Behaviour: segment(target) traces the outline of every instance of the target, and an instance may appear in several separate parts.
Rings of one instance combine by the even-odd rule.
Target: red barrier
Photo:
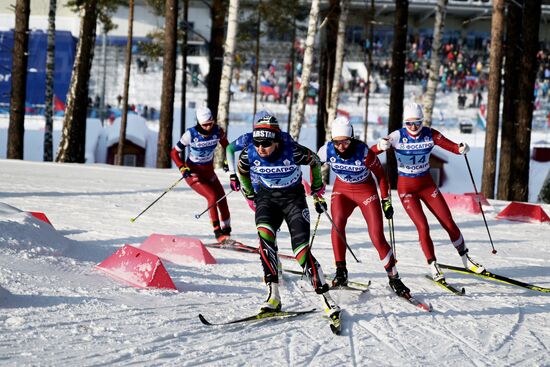
[[[550,222],[550,218],[545,212],[543,208],[539,205],[531,204],[520,202],[512,202],[497,215],[495,219],[504,219],[514,221],[526,222],[533,223],[539,223]]]
[[[469,213],[473,214],[477,214],[481,213],[479,205],[479,200],[483,206],[487,206],[489,208],[482,208],[485,210],[487,209],[492,210],[492,207],[484,196],[480,194],[470,193],[461,194],[443,193],[444,198],[452,212]]]
[[[216,260],[209,252],[199,239],[188,237],[178,237],[170,235],[152,234],[140,245],[140,248],[150,252],[166,260],[179,265],[184,265],[190,262],[198,262],[204,264],[217,264]]]
[[[103,271],[113,278],[127,284],[140,288],[154,287],[157,288],[177,289],[161,261],[158,256],[129,245],[125,245],[112,255],[96,266],[96,268]]]
[[[40,212],[26,212],[32,215],[34,217],[38,219],[47,223],[53,227],[52,223],[50,221],[44,213]]]

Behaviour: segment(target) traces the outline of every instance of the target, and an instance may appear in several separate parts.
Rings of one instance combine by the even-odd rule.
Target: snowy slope
[[[179,265],[163,262],[179,291],[140,289],[124,286],[93,268],[124,244],[138,245],[152,233],[197,237],[206,242],[213,241],[207,217],[196,220],[193,215],[205,209],[207,203],[182,183],[133,223],[129,221],[179,178],[175,170],[29,162],[0,159],[0,365],[88,366],[109,365],[179,366],[194,365],[294,365],[333,366],[349,365],[476,366],[550,366],[550,295],[448,272],[448,281],[467,290],[466,297],[452,296],[423,277],[428,271],[412,224],[400,204],[395,202],[398,267],[404,281],[418,297],[434,305],[433,314],[423,312],[392,295],[378,257],[367,236],[366,227],[357,211],[348,223],[348,241],[362,263],[357,264],[347,255],[352,280],[373,282],[370,292],[363,295],[339,292],[333,294],[345,310],[343,335],[334,337],[320,311],[291,321],[268,321],[228,327],[204,327],[197,318],[198,312],[215,321],[255,312],[264,296],[260,261],[255,255],[212,249],[218,265]],[[550,288],[550,226],[494,220],[494,216],[508,203],[491,200],[495,210],[486,214],[498,255],[492,255],[483,221],[480,215],[454,215],[475,258],[494,272]],[[297,277],[285,274],[282,295],[285,309],[321,308],[316,295]],[[256,244],[253,215],[238,193],[228,196],[235,238],[249,244]],[[323,217],[313,247],[327,275],[334,271],[329,224]],[[459,258],[433,216],[429,216],[439,261],[459,265]],[[56,230],[21,211],[44,211]],[[280,252],[289,254],[288,233],[285,225],[279,235]],[[297,270],[299,265],[286,259],[283,266]],[[221,171],[222,182],[227,186],[229,180]]]

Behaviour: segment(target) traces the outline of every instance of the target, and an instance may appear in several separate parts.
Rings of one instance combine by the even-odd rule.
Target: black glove
[[[318,214],[322,214],[322,213],[327,211],[327,204],[324,198],[319,196],[314,196],[314,203],[315,209]]]
[[[227,160],[224,160],[222,169],[223,169],[224,172],[228,172],[229,170],[229,168]],[[237,191],[239,190],[234,190]]]
[[[240,182],[237,175],[233,173],[233,174],[230,175],[230,186],[233,191],[239,191],[241,187]]]
[[[390,199],[383,199],[381,203],[382,203],[382,208],[386,219],[390,219],[393,217],[394,211],[392,204]]]
[[[187,178],[191,175],[191,171],[188,166],[183,166],[179,168],[179,169],[183,177],[183,178]]]

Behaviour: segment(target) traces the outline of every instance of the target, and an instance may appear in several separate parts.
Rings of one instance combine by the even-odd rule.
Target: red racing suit
[[[348,220],[355,208],[359,207],[367,224],[370,239],[377,250],[381,261],[389,275],[396,275],[395,259],[391,248],[385,238],[383,226],[383,219],[380,201],[377,191],[377,186],[372,174],[374,174],[379,184],[382,198],[386,200],[389,196],[389,188],[386,176],[378,157],[362,142],[354,139],[343,155],[335,150],[333,142],[329,142],[320,148],[318,156],[325,162],[331,166],[331,170],[337,175],[331,197],[331,215],[336,228],[332,228],[331,237],[336,265],[345,265],[346,257],[346,242],[339,236],[338,231],[346,238],[345,228]]]
[[[451,241],[460,254],[464,253],[466,246],[460,230],[453,219],[448,206],[430,174],[429,157],[432,149],[436,145],[452,153],[459,154],[459,145],[446,138],[437,130],[424,126],[416,136],[410,135],[405,128],[393,132],[387,137],[395,151],[398,164],[398,179],[397,188],[399,196],[404,208],[416,227],[419,235],[419,241],[423,252],[428,262],[436,259],[433,241],[430,235],[429,225],[421,205],[422,201],[436,218],[448,234]],[[381,151],[375,145],[372,150],[379,155]]]
[[[215,230],[220,228],[220,220],[223,227],[228,227],[230,224],[230,215],[226,199],[221,200],[216,206],[215,202],[225,195],[224,190],[213,168],[213,163],[214,151],[218,143],[225,149],[229,143],[228,142],[224,130],[216,125],[208,135],[203,134],[204,130],[198,125],[187,130],[183,135],[171,152],[171,157],[178,168],[186,166],[190,169],[191,175],[185,179],[186,183],[196,192],[207,199],[209,210],[209,215],[213,226]],[[186,148],[188,151],[187,158],[184,162]]]

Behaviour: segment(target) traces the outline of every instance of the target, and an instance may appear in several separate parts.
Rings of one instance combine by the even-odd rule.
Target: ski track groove
[[[490,363],[484,362],[483,361],[483,365],[499,365],[500,361],[499,359],[486,354],[484,351],[480,351],[477,347],[472,345],[467,339],[460,336],[455,333],[451,328],[446,326],[443,322],[440,321],[438,317],[434,318],[443,331],[434,329],[430,329],[450,341],[452,345],[458,347],[463,353],[461,354],[469,359],[469,364],[473,365],[477,365],[476,361],[471,357],[472,354],[468,352],[465,348],[466,346],[472,352],[480,357],[482,361],[490,360]],[[458,343],[459,340],[462,343]]]

